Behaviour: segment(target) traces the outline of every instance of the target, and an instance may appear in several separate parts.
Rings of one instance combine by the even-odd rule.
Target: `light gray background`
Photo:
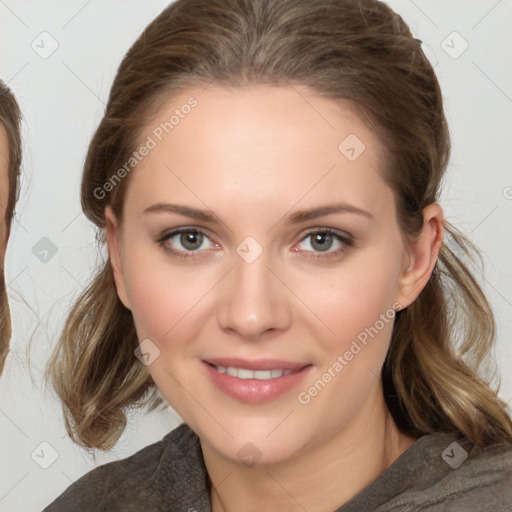
[[[0,75],[15,92],[24,114],[24,162],[21,199],[8,250],[6,269],[14,326],[12,348],[0,386],[0,512],[39,511],[70,484],[97,464],[124,457],[157,440],[180,421],[174,412],[133,415],[119,444],[109,454],[98,452],[95,458],[72,443],[66,436],[58,401],[42,388],[42,371],[70,305],[88,279],[98,259],[93,230],[80,211],[79,197],[81,167],[89,140],[102,115],[113,77],[122,57],[139,33],[169,2],[162,0],[67,0],[0,0]],[[502,375],[501,396],[512,405],[512,292],[510,227],[512,218],[512,114],[512,0],[428,0],[393,0],[388,3],[408,21],[414,34],[421,39],[438,74],[445,97],[447,114],[453,139],[453,154],[442,198],[447,217],[473,239],[485,254],[485,273],[478,277],[494,306],[498,322],[498,340],[495,353]],[[57,252],[44,263],[32,250],[44,236],[53,242]],[[30,339],[32,343],[30,365],[26,357]],[[58,48],[50,55],[45,55],[57,44]]]

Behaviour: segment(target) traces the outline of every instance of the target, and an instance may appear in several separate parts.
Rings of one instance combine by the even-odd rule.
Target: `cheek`
[[[345,350],[355,338],[364,341],[369,329],[375,335],[374,326],[379,332],[379,338],[387,338],[390,334],[394,313],[393,306],[397,292],[398,274],[398,265],[384,265],[382,261],[397,261],[396,255],[392,256],[383,252],[379,255],[374,252],[367,257],[355,258],[338,270],[330,270],[323,276],[308,276],[301,286],[298,294],[316,315],[310,315],[320,326],[323,337],[330,350]]]
[[[145,255],[144,251],[132,250],[125,260],[125,269],[126,289],[139,338],[148,338],[160,343],[172,336],[175,329],[183,327],[189,319],[195,307],[211,286],[208,282],[208,278],[204,273],[187,271],[179,266],[166,261],[166,256]]]

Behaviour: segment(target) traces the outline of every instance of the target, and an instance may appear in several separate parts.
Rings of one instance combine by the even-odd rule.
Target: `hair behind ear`
[[[486,359],[494,341],[495,323],[492,310],[482,290],[469,269],[462,259],[462,255],[472,257],[480,254],[470,240],[448,222],[443,220],[446,239],[442,246],[438,264],[429,281],[416,300],[407,308],[398,312],[390,348],[382,373],[386,399],[396,421],[403,430],[419,435],[431,432],[461,432],[478,448],[492,443],[512,441],[512,424],[507,405],[478,373],[479,368]]]
[[[147,370],[133,354],[138,342],[132,315],[123,305],[117,295],[110,264],[108,260],[90,285],[77,300],[70,312],[59,340],[46,369],[46,378],[50,380],[62,401],[66,427],[69,435],[76,443],[89,448],[110,449],[115,443],[126,426],[126,411],[131,406],[137,407],[149,404],[151,410],[158,406],[162,401],[155,388]]]

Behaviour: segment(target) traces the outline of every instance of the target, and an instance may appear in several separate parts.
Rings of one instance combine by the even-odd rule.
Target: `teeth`
[[[259,370],[255,371],[247,369],[230,367],[216,366],[217,371],[221,373],[227,373],[228,375],[242,379],[249,379],[268,380],[276,378],[293,373],[293,370],[284,370],[280,369],[266,370]]]

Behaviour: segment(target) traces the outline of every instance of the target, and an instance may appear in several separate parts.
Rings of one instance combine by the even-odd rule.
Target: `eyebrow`
[[[286,224],[299,224],[316,218],[338,213],[345,213],[361,215],[371,220],[375,220],[373,216],[370,212],[344,202],[338,202],[317,207],[310,209],[301,210],[294,213],[287,218]],[[216,222],[220,219],[208,210],[202,210],[182,205],[167,203],[157,203],[144,210],[144,213],[173,213],[206,222]]]

